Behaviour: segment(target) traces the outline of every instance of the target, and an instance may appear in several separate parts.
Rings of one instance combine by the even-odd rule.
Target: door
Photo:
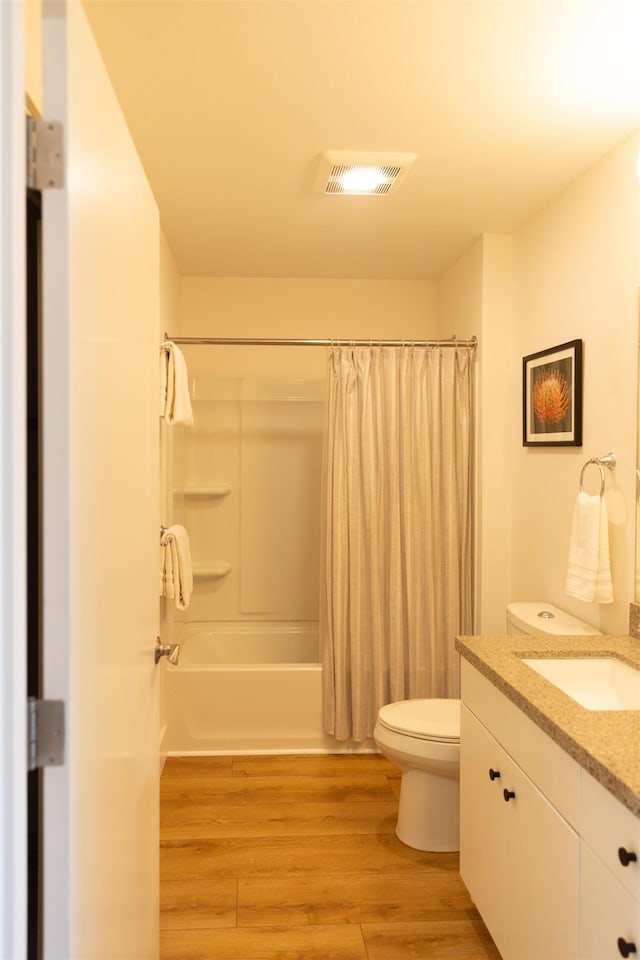
[[[509,898],[511,882],[509,878],[510,867],[508,856],[504,802],[502,798],[509,761],[506,753],[464,704],[461,708],[460,865],[461,876],[473,900],[499,949],[503,952],[509,941]]]
[[[60,121],[64,128],[64,188],[42,191],[43,308],[42,313],[42,443],[43,695],[66,702],[67,729],[65,764],[45,769],[43,788],[43,957],[144,960],[157,955],[158,871],[158,678],[152,654],[158,629],[158,438],[159,226],[156,206],[80,3],[45,2],[43,6],[43,98],[45,119]]]
[[[624,956],[624,950],[628,950],[628,956],[637,956],[637,951],[640,947],[640,905],[628,890],[617,880],[586,843],[582,842],[580,852],[580,877],[579,946],[578,957],[582,960],[610,960]],[[619,940],[625,941],[621,951],[617,944]],[[636,949],[631,952],[630,945]]]
[[[508,772],[508,786],[515,794],[514,802],[508,804],[509,822],[508,826],[509,876],[512,880],[510,891],[511,950],[504,953],[520,960],[539,960],[543,957],[567,960],[576,957],[577,945],[578,875],[579,841],[577,834],[515,763],[511,762]]]

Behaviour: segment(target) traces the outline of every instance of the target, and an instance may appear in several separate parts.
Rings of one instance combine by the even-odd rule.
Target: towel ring
[[[160,547],[166,547],[175,539],[173,534],[169,532],[168,528],[160,524]]]
[[[584,492],[583,479],[585,471],[589,465],[593,465],[597,467],[600,473],[601,483],[599,495],[603,497],[605,489],[605,474],[604,467],[612,471],[616,464],[616,458],[614,454],[610,452],[606,457],[589,459],[583,466],[580,476],[579,485],[580,492]]]

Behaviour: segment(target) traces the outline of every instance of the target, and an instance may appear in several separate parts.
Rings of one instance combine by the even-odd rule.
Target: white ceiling
[[[547,202],[640,123],[640,0],[143,0],[83,0],[160,209],[163,227],[182,275],[423,279],[436,277],[483,232],[514,232]],[[396,194],[386,197],[322,196],[313,192],[318,156],[324,150],[412,151],[418,156]]]

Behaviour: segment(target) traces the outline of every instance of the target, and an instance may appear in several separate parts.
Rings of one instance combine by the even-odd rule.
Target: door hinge
[[[59,189],[64,186],[63,128],[61,123],[53,121],[37,120],[27,117],[27,186],[34,189],[39,190],[54,188]]]
[[[59,766],[64,764],[64,742],[65,738],[64,709],[64,701],[44,700],[28,698],[28,769],[33,770],[48,766]]]

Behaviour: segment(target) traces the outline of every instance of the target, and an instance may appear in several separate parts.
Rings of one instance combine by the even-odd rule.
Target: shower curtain
[[[473,430],[474,418],[473,351],[468,348],[334,346],[329,353],[329,391],[322,607],[324,724],[327,732],[339,740],[362,741],[372,735],[379,708],[388,702],[417,697],[458,697],[459,667],[454,645],[455,634],[473,632]]]

